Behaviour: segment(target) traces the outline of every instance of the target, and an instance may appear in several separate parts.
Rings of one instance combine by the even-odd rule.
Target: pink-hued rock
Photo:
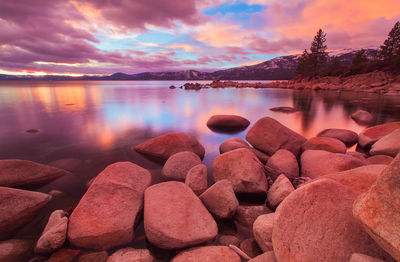
[[[239,203],[235,195],[231,182],[225,179],[217,182],[209,188],[202,194],[201,193],[200,198],[209,211],[217,217],[223,219],[227,219],[233,217],[239,205]]]
[[[388,165],[393,161],[393,157],[392,157],[385,155],[375,155],[366,159],[367,163],[372,165],[375,164],[379,164]]]
[[[353,211],[354,216],[361,222],[366,231],[378,244],[398,261],[400,260],[400,185],[400,154],[398,154],[392,162],[382,173],[375,183],[369,190],[368,192],[362,195],[354,202]]]
[[[189,186],[197,196],[203,193],[207,188],[207,168],[204,164],[200,164],[191,168],[188,172],[185,179],[185,184]]]
[[[63,210],[55,210],[50,216],[47,224],[42,234],[36,244],[35,249],[35,253],[49,253],[54,251],[62,247],[66,239],[68,220],[67,213]]]
[[[308,140],[304,143],[302,147],[302,151],[311,150],[323,150],[335,153],[343,153],[343,155],[346,151],[346,145],[341,141],[337,139],[328,137],[313,137]]]
[[[148,249],[138,249],[127,247],[129,248],[124,248],[119,250],[115,252],[108,258],[107,262],[153,262],[156,260],[155,259]]]
[[[217,236],[218,230],[216,223],[211,215],[204,206],[201,201],[188,186],[180,182],[171,181],[154,185],[148,188],[145,192],[144,215],[144,226],[147,238],[149,242],[158,247],[165,249],[179,249],[199,244],[213,239]]]
[[[32,186],[41,185],[47,183],[56,179],[64,175],[69,174],[67,171],[53,167],[37,163],[31,161],[14,159],[8,159],[4,160],[0,160],[0,186],[13,187],[28,186]]]
[[[355,157],[363,161],[366,160],[366,154],[365,154],[355,151],[351,152],[346,152],[346,155],[350,155]]]
[[[135,150],[140,153],[166,161],[168,158],[174,154],[185,151],[191,151],[198,155],[200,158],[204,158],[205,151],[204,147],[193,137],[185,133],[181,132],[171,132],[166,134],[153,138],[142,143],[134,147]]]
[[[274,210],[291,192],[293,192],[295,189],[288,178],[283,174],[276,179],[270,188],[267,194],[267,197],[270,208],[271,206]]]
[[[225,128],[223,127],[232,128],[242,128],[246,127],[251,123],[245,118],[240,116],[234,115],[212,115],[207,122],[207,126],[212,127],[218,127]]]
[[[372,145],[370,152],[371,155],[386,155],[394,157],[400,152],[400,128],[381,138],[376,142]]]
[[[16,189],[4,187],[0,187],[0,239],[7,238],[10,233],[12,233],[19,228],[32,220],[40,211],[51,199],[50,195],[42,193]]]
[[[167,180],[185,181],[186,176],[189,170],[193,167],[197,165],[201,164],[201,160],[198,155],[190,151],[183,151],[185,152],[180,152],[173,155],[167,160],[162,170],[162,176]]]
[[[366,129],[360,133],[358,138],[358,142],[361,147],[366,147],[370,146],[381,138],[400,128],[400,122],[390,122],[392,123],[388,123],[371,127]]]
[[[275,107],[268,109],[275,112],[288,113],[294,113],[299,111],[299,110],[292,107],[282,106],[280,107]]]
[[[250,148],[250,149],[264,165],[266,164],[270,157],[270,156],[263,152],[255,148]]]
[[[9,239],[11,240],[1,241],[0,244],[0,261],[3,262],[24,262],[29,261],[33,253],[33,241],[29,240],[17,239]]]
[[[275,255],[278,261],[348,261],[353,253],[362,253],[381,258],[386,258],[387,254],[371,239],[358,222],[352,215],[352,208],[353,202],[357,195],[349,189],[337,182],[330,179],[321,179],[304,186],[298,189],[291,194],[281,203],[276,212],[272,236],[273,247]]]
[[[384,169],[388,166],[384,165],[367,165],[356,168],[336,173],[326,175],[318,178],[327,178],[332,179],[351,189],[354,193],[359,194],[364,193],[369,190],[369,189],[375,182],[379,177]]]
[[[80,250],[74,249],[70,249],[64,248],[62,249],[61,249],[51,255],[48,261],[51,262],[72,262],[77,258],[80,253]]]
[[[249,262],[276,262],[276,258],[274,252],[272,251],[268,251],[270,252],[266,252],[248,261]]]
[[[269,208],[264,205],[239,205],[235,216],[235,220],[240,224],[248,228],[252,228],[253,226],[254,221],[261,215],[272,213],[273,212]]]
[[[355,168],[366,164],[366,162],[359,159],[355,157],[350,155],[337,153],[333,153],[321,150],[306,150],[301,156],[300,165],[301,163],[301,176],[306,176],[314,179],[321,176],[346,170]]]
[[[244,140],[238,137],[233,137],[226,140],[220,145],[219,150],[221,154],[231,151],[235,149],[242,148],[250,148],[249,144]]]
[[[261,215],[254,221],[253,226],[253,231],[254,237],[257,242],[259,246],[263,251],[263,252],[267,252],[272,250],[272,234],[275,217],[275,213],[271,213],[269,214]]]
[[[222,262],[240,262],[241,260],[239,256],[233,250],[228,247],[224,246],[205,246],[203,247],[198,247],[186,250],[181,252],[170,261],[173,262],[217,262],[215,261]]]
[[[358,110],[358,111],[352,114],[351,113],[351,118],[357,123],[361,125],[369,125],[373,123],[374,123],[374,117],[369,112],[362,110]]]
[[[317,134],[317,137],[328,137],[337,139],[341,141],[348,147],[350,147],[357,143],[358,138],[358,134],[353,131],[344,129],[326,129]]]
[[[246,254],[248,258],[253,258],[261,254],[262,252],[255,239],[253,238],[246,238],[248,239],[244,239],[240,244],[240,248],[244,254]]]
[[[151,184],[151,175],[147,170],[130,162],[119,162],[108,166],[98,175],[82,198],[70,217],[69,222],[67,235],[71,244],[78,247],[105,250],[131,242],[134,236],[134,226],[139,216],[143,206],[143,198],[144,190]]]
[[[215,181],[226,179],[232,183],[235,193],[247,193],[266,194],[268,186],[263,166],[256,156],[248,149],[244,148],[240,148],[220,155],[214,159],[213,166],[213,176]]]
[[[300,155],[301,147],[307,139],[283,125],[274,119],[269,117],[265,117],[258,120],[247,133],[246,138],[247,141],[256,148],[272,156],[277,150],[281,149],[285,149],[291,151],[296,157]]]
[[[288,179],[293,180],[294,178],[299,176],[299,168],[297,160],[294,154],[289,151],[284,149],[280,149],[273,154],[269,159],[265,167],[266,171],[269,176],[274,181],[283,173]]]
[[[380,259],[374,258],[373,257],[358,253],[353,253],[349,261],[350,262],[384,262],[384,261]]]
[[[309,177],[301,176],[303,177],[298,177],[293,180],[292,183],[295,189],[296,189],[309,183],[313,181],[313,179]]]
[[[77,262],[106,262],[108,258],[108,253],[105,251],[102,251],[98,252],[92,252],[86,253],[82,255],[79,257]]]

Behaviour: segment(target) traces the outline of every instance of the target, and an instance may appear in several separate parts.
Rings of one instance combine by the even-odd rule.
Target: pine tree
[[[394,26],[390,32],[387,39],[383,42],[385,43],[380,47],[380,55],[383,60],[387,62],[392,63],[399,65],[400,65],[400,22],[398,21]]]
[[[306,49],[305,49],[302,54],[298,61],[298,65],[295,73],[301,75],[305,76],[309,75],[310,72],[309,67],[309,57],[310,55]]]
[[[352,61],[352,65],[358,65],[363,64],[367,62],[368,62],[368,57],[367,59],[366,51],[364,49],[360,49],[362,50],[357,51]]]

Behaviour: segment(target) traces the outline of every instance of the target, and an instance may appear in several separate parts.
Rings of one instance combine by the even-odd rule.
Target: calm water
[[[131,161],[151,170],[154,175],[154,182],[158,181],[161,166],[148,160],[130,148],[149,138],[171,131],[186,131],[199,139],[206,149],[205,164],[210,166],[215,156],[219,154],[219,144],[228,138],[234,136],[244,138],[247,130],[234,134],[222,134],[211,131],[206,125],[208,118],[215,114],[236,114],[247,118],[253,123],[261,117],[270,116],[310,139],[325,128],[344,128],[359,132],[365,128],[355,123],[349,116],[358,109],[365,109],[373,113],[379,123],[400,120],[400,97],[386,97],[373,94],[364,94],[345,92],[315,92],[278,89],[204,89],[199,91],[178,89],[170,90],[169,85],[181,86],[183,81],[72,81],[68,82],[0,82],[0,159],[14,158],[31,160],[42,163],[48,163],[59,159],[70,158],[79,159],[82,163],[74,172],[74,177],[62,178],[37,190],[47,192],[52,189],[59,189],[67,193],[67,197],[57,203],[63,208],[77,202],[85,190],[85,183],[101,171],[108,164],[119,161]],[[269,108],[277,106],[291,106],[301,110],[293,114],[271,112]],[[39,129],[38,133],[26,133],[27,129]]]

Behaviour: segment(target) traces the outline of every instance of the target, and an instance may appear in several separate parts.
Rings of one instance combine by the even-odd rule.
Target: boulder
[[[358,222],[352,215],[352,208],[353,202],[357,195],[351,190],[337,182],[330,179],[319,179],[296,190],[285,199],[276,210],[276,215],[273,228],[272,237],[273,246],[275,255],[278,261],[348,261],[353,253],[363,253],[381,258],[386,258],[387,254],[371,239]]]
[[[271,206],[274,210],[291,192],[293,192],[295,189],[288,178],[283,174],[281,174],[275,181],[270,188],[267,194],[267,197],[270,208]]]
[[[239,205],[235,217],[236,222],[237,222],[243,226],[244,226],[251,229],[253,226],[254,221],[261,215],[265,214],[272,213],[272,212],[269,208],[264,205]]]
[[[270,252],[266,252],[248,261],[249,262],[276,262],[276,258],[274,252],[272,251],[268,251]]]
[[[185,179],[185,184],[189,186],[197,196],[203,193],[207,188],[207,168],[204,164],[200,164],[191,168],[188,172]]]
[[[350,155],[355,157],[363,161],[366,160],[366,154],[360,153],[362,152],[353,151],[351,152],[346,152],[346,155]]]
[[[212,166],[214,181],[219,181],[224,179],[228,179],[232,183],[235,193],[245,193],[266,194],[268,186],[263,166],[256,156],[248,149],[244,148],[240,148],[220,155],[215,158]]]
[[[348,147],[350,147],[357,143],[358,138],[358,134],[353,131],[344,129],[326,129],[317,134],[317,137],[328,137],[337,139],[341,141]]]
[[[301,147],[307,139],[283,125],[274,119],[269,117],[265,117],[258,120],[252,127],[248,132],[246,136],[247,141],[256,148],[272,156],[277,150],[281,149],[285,149],[291,151],[296,157],[300,155]]]
[[[384,262],[384,261],[380,259],[374,258],[373,257],[358,253],[354,253],[350,258],[349,262]]]
[[[154,245],[160,248],[167,249],[179,249],[199,244],[213,239],[217,236],[218,230],[216,223],[211,215],[204,206],[201,201],[185,183],[171,181],[154,185],[148,188],[145,193],[144,214],[144,227],[147,240]]]
[[[101,250],[105,250],[131,242],[134,236],[134,227],[135,223],[138,219],[143,206],[143,196],[144,190],[151,184],[151,175],[147,170],[130,162],[118,162],[106,167],[95,179],[74,210],[70,217],[69,222],[67,235],[71,244],[78,247]]]
[[[17,229],[31,221],[40,211],[51,199],[50,195],[42,193],[16,189],[4,187],[0,187],[0,239],[7,238],[9,234],[13,233]]]
[[[79,257],[77,262],[106,262],[108,258],[108,253],[105,251],[102,251],[98,252],[92,252],[86,253],[82,255]]]
[[[250,148],[250,149],[264,165],[266,164],[270,157],[270,156],[263,152],[255,148]]]
[[[149,250],[145,249],[138,249],[127,247],[129,248],[124,248],[119,250],[115,252],[108,258],[107,262],[131,262],[135,261],[142,262],[152,262],[156,261],[154,257],[152,255]]]
[[[262,251],[254,238],[246,238],[248,239],[244,239],[240,244],[240,248],[249,258],[253,258],[263,253],[262,252]]]
[[[289,113],[294,113],[299,111],[299,110],[292,107],[283,106],[281,107],[275,107],[268,109],[274,112]]]
[[[31,257],[33,253],[33,241],[29,240],[19,239],[11,239],[4,241],[0,241],[0,261],[3,262],[24,262],[28,261]]]
[[[228,128],[244,128],[250,125],[250,121],[243,117],[235,115],[212,115],[207,122],[207,126],[211,127]]]
[[[301,156],[300,165],[301,163],[301,175],[309,177],[313,179],[324,175],[352,169],[366,164],[365,162],[351,155],[337,153],[333,153],[325,151],[319,150],[306,150]]]
[[[400,128],[381,138],[376,142],[372,145],[370,152],[371,155],[386,155],[394,157],[400,152]]]
[[[239,205],[239,203],[236,197],[233,189],[232,184],[229,180],[224,179],[217,182],[209,188],[202,194],[201,193],[200,198],[209,211],[217,217],[217,218],[224,219],[232,218],[236,211]]]
[[[228,247],[224,246],[204,246],[202,247],[198,247],[186,250],[181,252],[170,261],[173,262],[216,262],[214,261],[223,262],[240,262],[241,260],[239,256],[233,250]]]
[[[235,246],[239,245],[240,241],[240,240],[237,236],[231,235],[219,235],[218,239],[218,243],[221,245],[227,246],[231,245],[235,245]]]
[[[272,250],[272,234],[275,217],[275,213],[268,213],[270,214],[261,215],[254,221],[253,226],[253,231],[254,237],[259,246],[262,250],[263,252],[267,252]]]
[[[280,149],[273,154],[269,159],[265,167],[266,171],[269,176],[274,181],[283,173],[288,179],[292,180],[299,176],[299,168],[297,160],[294,154],[289,151],[284,149]]]
[[[369,147],[381,138],[400,128],[400,122],[390,122],[392,123],[388,123],[371,127],[366,129],[360,133],[358,138],[358,142],[361,147]]]
[[[80,252],[80,250],[74,249],[70,249],[64,248],[62,249],[61,249],[51,255],[48,261],[51,262],[73,262],[79,256]]]
[[[238,137],[233,137],[226,140],[220,145],[219,150],[221,154],[231,151],[235,149],[242,148],[250,148],[249,144],[244,140]]]
[[[197,165],[201,164],[201,160],[198,155],[190,151],[183,151],[185,152],[180,152],[173,155],[167,160],[162,170],[162,175],[166,180],[170,180],[185,181],[186,176],[189,170],[193,167]]]
[[[67,171],[37,163],[31,161],[14,159],[8,159],[4,160],[0,160],[0,186],[13,187],[29,186],[33,186],[42,185],[58,178],[64,175],[69,174]]]
[[[392,162],[382,173],[375,183],[369,190],[369,191],[362,195],[354,202],[353,211],[354,216],[361,222],[366,231],[382,248],[390,254],[398,261],[400,260],[400,186],[400,154],[398,154]]]
[[[185,151],[191,151],[197,154],[200,158],[204,158],[205,151],[204,147],[193,137],[185,133],[181,132],[172,132],[153,138],[142,143],[134,147],[137,152],[166,161],[168,158],[174,154]]]
[[[65,241],[66,237],[68,221],[67,213],[63,210],[55,210],[50,216],[47,224],[42,234],[36,244],[35,249],[35,253],[49,253],[54,251],[62,247]]]
[[[309,177],[299,177],[295,178],[292,182],[292,184],[294,187],[296,189],[302,186],[304,186],[304,185],[313,181],[314,180]]]
[[[307,150],[323,150],[334,153],[340,153],[344,154],[346,151],[346,145],[341,141],[335,138],[325,137],[313,137],[308,140],[303,144],[302,149],[303,152]]]
[[[392,157],[385,155],[375,155],[366,159],[367,163],[371,165],[376,164],[388,165],[393,161],[393,157]]]
[[[374,117],[368,112],[363,110],[359,110],[352,114],[351,113],[351,118],[357,123],[361,125],[368,125],[373,124],[374,120]]]

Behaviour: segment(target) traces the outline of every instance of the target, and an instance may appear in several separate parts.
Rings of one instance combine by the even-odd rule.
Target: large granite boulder
[[[240,262],[241,260],[239,256],[231,248],[224,246],[205,246],[201,247],[198,247],[186,250],[181,252],[170,261],[173,262],[217,262],[215,261],[222,262]]]
[[[366,164],[365,161],[361,160],[358,158],[347,154],[333,153],[321,150],[306,150],[301,156],[300,164],[301,166],[301,176],[306,176],[314,179],[321,176],[346,170],[355,168]]]
[[[357,143],[358,139],[358,134],[353,131],[344,129],[326,129],[317,134],[317,137],[328,137],[337,139],[341,141],[348,147],[352,146]]]
[[[388,123],[371,127],[364,130],[360,133],[358,138],[358,142],[361,147],[366,147],[370,146],[381,138],[400,128],[400,122],[390,122],[392,123]]]
[[[137,152],[166,161],[169,157],[179,152],[187,151],[191,151],[197,154],[200,158],[204,158],[205,151],[204,147],[197,141],[197,139],[185,133],[181,132],[171,132],[166,134],[153,138],[142,143],[134,147]]]
[[[19,239],[12,239],[4,241],[0,241],[0,261],[3,262],[24,262],[29,261],[33,253],[33,241],[29,240]]]
[[[67,236],[71,244],[78,247],[105,250],[131,242],[134,236],[134,227],[135,223],[138,219],[143,206],[143,198],[144,190],[151,184],[151,177],[150,172],[130,162],[119,162],[108,166],[98,175],[82,198],[70,217]]]
[[[211,215],[204,206],[201,201],[188,186],[180,182],[171,181],[154,185],[150,187],[145,191],[144,216],[144,225],[146,237],[150,243],[160,248],[167,249],[179,249],[199,244],[213,239],[217,236],[218,230],[216,223]]]
[[[145,249],[138,249],[127,247],[129,248],[124,248],[116,251],[108,258],[107,262],[152,262],[156,261],[152,254],[151,254],[149,250]]]
[[[63,210],[55,210],[50,216],[47,224],[42,234],[36,244],[35,249],[35,253],[49,253],[54,251],[62,247],[66,239],[68,220],[67,213]]]
[[[346,145],[341,141],[335,138],[325,137],[313,137],[308,140],[304,143],[302,147],[302,151],[311,150],[323,150],[335,153],[340,153],[344,154],[346,151]]]
[[[288,179],[292,180],[299,176],[299,168],[297,160],[295,156],[292,152],[284,149],[280,149],[274,153],[268,160],[265,166],[266,171],[270,178],[274,181],[283,173]]]
[[[162,175],[166,180],[170,180],[185,181],[186,176],[189,170],[193,167],[197,165],[201,164],[201,160],[198,155],[190,151],[183,151],[185,152],[180,152],[173,155],[166,161],[162,170]]]
[[[351,118],[357,123],[361,125],[370,125],[374,123],[374,117],[368,112],[364,110],[359,110],[352,114],[351,113]]]
[[[277,150],[281,149],[285,149],[290,151],[297,157],[299,156],[301,151],[301,147],[306,140],[304,137],[288,128],[280,123],[274,119],[269,117],[265,117],[258,120],[252,127],[248,132],[246,136],[247,141],[256,148],[270,155],[274,154]]]
[[[221,154],[231,151],[235,149],[242,148],[250,148],[249,144],[244,140],[238,137],[233,137],[226,140],[220,145],[219,150]]]
[[[224,128],[243,128],[247,127],[250,123],[250,121],[243,117],[235,115],[212,115],[207,122],[207,126],[211,127]]]
[[[40,211],[51,199],[50,195],[42,193],[29,191],[10,188],[4,187],[0,187],[0,239],[7,238],[9,234],[13,233],[16,230],[32,220]]]
[[[275,217],[275,213],[270,213],[268,214],[261,215],[254,221],[253,226],[253,231],[254,237],[263,252],[267,252],[272,250],[272,236],[273,228]]]
[[[384,262],[384,261],[380,259],[374,258],[373,257],[358,253],[353,253],[349,261],[350,262]]]
[[[262,163],[259,160],[249,149],[243,148],[239,148],[220,155],[214,159],[213,166],[212,165],[214,181],[219,181],[225,179],[229,180],[232,183],[235,193],[247,193],[266,194],[268,186],[267,181]]]
[[[188,172],[185,179],[185,184],[189,186],[197,196],[203,193],[207,188],[207,168],[204,164],[200,164],[191,168]]]
[[[369,191],[362,195],[354,202],[353,211],[354,216],[361,222],[366,231],[378,244],[398,261],[400,260],[400,185],[400,154],[398,154],[392,162],[382,173],[375,183],[369,190]]]
[[[387,254],[370,238],[359,223],[352,215],[352,208],[353,202],[357,196],[354,192],[337,182],[330,179],[321,179],[303,186],[292,193],[283,201],[277,209],[272,235],[273,246],[275,255],[278,261],[348,261],[353,253],[362,253],[380,258],[388,258]]]
[[[232,184],[229,180],[224,179],[217,182],[200,195],[200,198],[209,211],[217,217],[221,219],[225,219],[232,218],[236,211],[239,205],[239,203],[236,197],[233,189]]]
[[[274,209],[292,192],[295,190],[295,189],[288,178],[283,174],[281,174],[274,182],[271,186],[268,192],[267,197],[268,202],[270,207]]]
[[[386,155],[394,157],[400,152],[400,128],[381,138],[376,142],[372,145],[370,152],[371,155]]]
[[[49,182],[69,173],[67,171],[53,167],[37,163],[31,161],[14,159],[7,159],[5,160],[0,160],[0,186],[12,187],[31,186],[41,185]]]

